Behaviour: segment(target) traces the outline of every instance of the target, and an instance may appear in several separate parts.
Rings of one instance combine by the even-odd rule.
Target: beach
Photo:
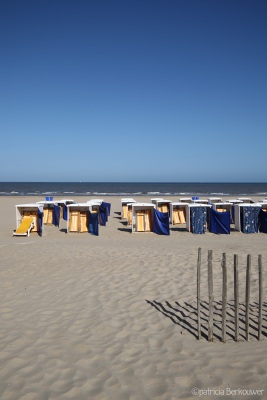
[[[213,280],[215,301],[219,304],[221,297],[222,278],[221,267],[222,254],[226,252],[229,287],[233,287],[233,265],[234,253],[239,257],[240,303],[244,303],[247,254],[252,255],[251,282],[251,304],[258,302],[258,254],[263,256],[263,299],[266,306],[267,292],[267,235],[262,233],[248,234],[233,232],[229,235],[217,235],[207,232],[203,235],[195,235],[184,230],[172,229],[170,236],[160,236],[153,233],[133,233],[120,219],[121,205],[119,196],[104,197],[105,201],[111,202],[111,214],[106,227],[100,227],[100,233],[98,237],[83,233],[66,233],[66,222],[62,221],[60,229],[53,226],[45,226],[42,238],[33,232],[29,237],[12,237],[12,232],[16,228],[15,205],[43,200],[43,196],[23,197],[1,196],[0,201],[0,246],[1,250],[0,301],[1,320],[0,335],[0,400],[49,400],[56,399],[91,400],[134,400],[215,399],[247,398],[264,399],[267,395],[267,363],[265,356],[267,338],[264,333],[261,342],[257,340],[253,322],[251,324],[249,341],[244,340],[244,331],[240,331],[240,341],[235,343],[230,320],[226,344],[220,341],[219,321],[214,341],[209,343],[204,335],[200,341],[196,337],[196,273],[198,249],[202,250],[202,275],[203,301],[207,299],[207,250],[213,250]],[[263,307],[263,324],[266,335],[267,310]],[[134,196],[137,201],[146,202],[151,198]],[[77,203],[89,200],[82,196],[74,199]],[[207,324],[203,318],[203,333]],[[234,298],[230,289],[229,301]]]

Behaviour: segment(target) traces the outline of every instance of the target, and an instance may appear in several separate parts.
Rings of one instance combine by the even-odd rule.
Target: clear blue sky
[[[0,5],[0,128],[1,136],[0,159],[0,181],[212,181],[266,181],[267,119],[267,0],[15,0],[1,0]]]

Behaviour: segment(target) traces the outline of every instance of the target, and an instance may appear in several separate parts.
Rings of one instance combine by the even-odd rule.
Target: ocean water
[[[129,183],[80,182],[0,182],[0,196],[51,196],[69,198],[73,196],[122,196],[126,197],[131,196],[149,196],[153,197],[164,196],[178,196],[182,197],[189,196],[217,196],[221,197],[226,196],[252,196],[267,197],[267,183],[160,183],[141,182]]]

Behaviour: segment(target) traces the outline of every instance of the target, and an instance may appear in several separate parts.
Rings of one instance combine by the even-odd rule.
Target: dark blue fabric
[[[53,212],[53,217],[52,222],[55,226],[59,227],[60,221],[60,206],[54,205]]]
[[[89,212],[89,224],[88,231],[93,235],[99,235],[99,222],[98,213],[93,213]]]
[[[262,233],[267,233],[267,212],[266,212],[261,209],[259,213],[259,231]]]
[[[153,215],[153,232],[160,235],[168,235],[170,234],[169,223],[169,213],[163,213],[155,209],[154,208]]]
[[[242,225],[242,232],[245,233],[257,233],[258,231],[259,213],[261,209],[261,208],[256,206],[248,207],[244,206],[246,207],[242,207],[242,213],[241,217]]]
[[[43,223],[43,212],[41,212],[38,208],[38,224],[39,228],[38,232],[39,236],[42,236],[42,231],[43,231],[42,227]]]
[[[64,203],[63,205],[63,218],[66,222],[67,220],[67,207]]]
[[[108,208],[103,205],[103,203],[101,203],[101,205],[99,207],[99,215],[100,225],[105,226],[106,226],[106,223],[108,219]]]
[[[210,213],[210,221],[209,228],[210,232],[218,234],[230,234],[230,213],[229,211],[223,212],[219,212],[211,208]]]
[[[207,212],[206,207],[190,207],[191,221],[191,229],[192,233],[197,234],[204,234],[206,230],[207,214]]]
[[[106,207],[107,207],[108,212],[107,213],[108,216],[110,216],[111,208],[111,203],[102,202],[102,205]]]

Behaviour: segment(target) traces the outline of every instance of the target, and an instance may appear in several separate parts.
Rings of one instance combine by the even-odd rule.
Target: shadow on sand
[[[197,309],[197,303],[195,302],[192,304],[188,302],[176,301],[172,303],[168,301],[163,302],[146,300],[149,305],[153,307],[164,316],[168,318],[182,329],[181,333],[187,332],[194,336],[197,340],[198,336]],[[222,302],[214,302],[213,315],[213,341],[222,341]],[[235,341],[235,309],[232,301],[227,304],[226,315],[226,341]],[[251,303],[249,307],[249,338],[256,341],[258,337],[258,303]],[[201,337],[208,341],[209,302],[203,301],[200,308],[201,318]],[[239,341],[246,341],[246,311],[245,304],[240,304],[239,313]],[[261,332],[263,340],[267,335],[267,303],[263,303],[262,312],[262,328]]]

